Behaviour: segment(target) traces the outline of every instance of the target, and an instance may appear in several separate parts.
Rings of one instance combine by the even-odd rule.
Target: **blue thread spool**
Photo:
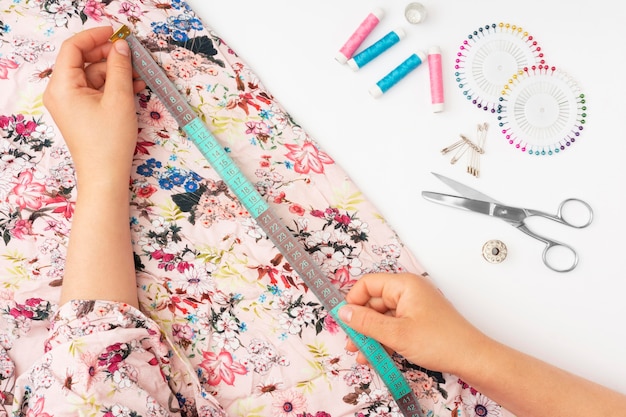
[[[368,92],[375,98],[379,97],[390,89],[394,85],[425,61],[426,57],[425,53],[421,51],[417,51],[390,72],[373,86]]]
[[[393,31],[392,31],[364,50],[351,58],[347,63],[355,72],[390,48],[404,38],[406,34],[404,30],[399,28]]]

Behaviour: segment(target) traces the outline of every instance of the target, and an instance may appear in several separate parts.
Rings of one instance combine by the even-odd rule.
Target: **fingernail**
[[[117,52],[124,56],[129,56],[130,53],[130,49],[126,40],[122,39],[120,39],[114,42],[114,46]]]
[[[345,323],[349,323],[352,317],[353,312],[352,308],[351,308],[347,306],[344,306],[339,309],[338,314],[339,318]]]

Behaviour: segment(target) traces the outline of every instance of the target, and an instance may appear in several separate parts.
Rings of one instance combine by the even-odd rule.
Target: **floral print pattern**
[[[383,383],[370,368],[356,364],[355,355],[345,351],[345,334],[182,131],[163,105],[148,89],[137,95],[139,129],[132,176],[130,180],[132,230],[140,310],[119,303],[77,300],[61,306],[57,304],[75,201],[75,176],[70,154],[41,99],[61,42],[75,32],[98,25],[128,25],[157,60],[223,146],[333,283],[344,293],[364,273],[409,271],[427,275],[390,227],[337,164],[289,114],[237,54],[181,0],[0,0],[0,157],[0,374],[0,415],[53,416],[69,411],[91,416],[280,416],[285,417],[400,416],[400,410]],[[453,376],[422,369],[400,357],[393,358],[420,399],[425,415],[433,417],[463,415],[510,417],[510,413]]]

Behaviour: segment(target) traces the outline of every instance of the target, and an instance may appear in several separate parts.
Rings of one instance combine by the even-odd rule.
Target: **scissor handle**
[[[520,224],[517,229],[546,244],[542,254],[542,259],[545,266],[554,271],[559,272],[568,272],[573,270],[577,266],[579,259],[578,255],[574,248],[566,244],[547,238],[532,231],[524,224]],[[562,266],[560,261],[558,266],[556,260],[556,256],[555,252],[560,248],[566,254],[559,257],[570,257],[571,260]]]
[[[529,215],[539,216],[544,217],[574,228],[584,228],[590,225],[593,219],[593,211],[590,205],[586,202],[577,198],[570,198],[563,200],[559,205],[555,216],[551,214],[536,210],[526,210]],[[586,214],[582,219],[582,221],[572,218],[571,213],[569,216],[565,214],[566,209],[568,205],[571,210],[578,208],[583,207]],[[578,216],[581,210],[575,210]],[[565,246],[562,243],[561,246]]]
[[[554,271],[559,272],[568,272],[572,270],[577,266],[579,258],[577,252],[570,246],[566,244],[559,242],[548,240],[545,247],[543,251],[542,258],[543,262],[546,266]],[[553,252],[557,248],[561,248],[570,253],[566,256],[571,256],[571,262],[569,266],[561,267],[555,265],[554,253],[552,259],[549,252]]]

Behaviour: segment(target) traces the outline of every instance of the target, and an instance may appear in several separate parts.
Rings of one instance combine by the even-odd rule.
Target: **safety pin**
[[[455,150],[456,152],[451,159],[449,163],[454,164],[460,160],[469,148],[470,152],[466,157],[468,162],[466,171],[477,178],[479,176],[480,166],[480,155],[484,153],[484,144],[485,144],[488,127],[488,123],[482,123],[477,126],[477,144],[463,134],[460,134],[461,139],[450,145],[442,149],[441,152],[444,155]]]

